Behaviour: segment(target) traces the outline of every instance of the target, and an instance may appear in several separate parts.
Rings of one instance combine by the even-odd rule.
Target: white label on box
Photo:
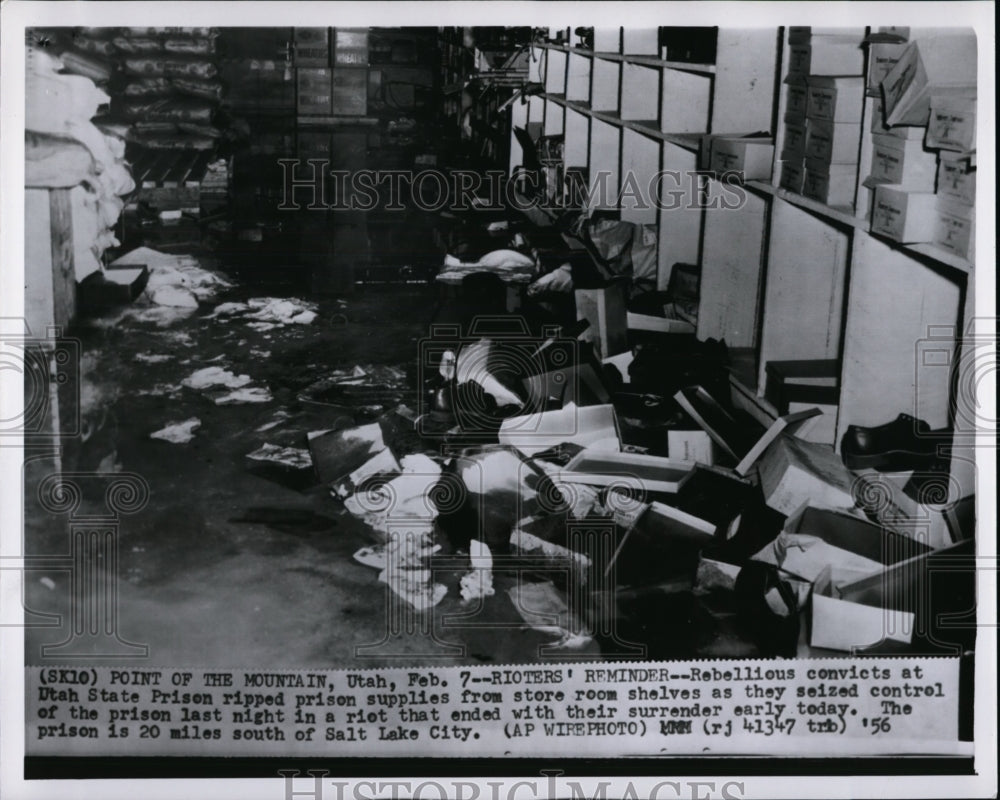
[[[713,446],[711,438],[707,432],[701,430],[693,431],[687,431],[669,430],[668,435],[668,448],[669,458],[679,460],[710,465],[714,465]]]
[[[938,246],[963,258],[971,260],[973,255],[974,239],[974,224],[972,220],[950,213],[942,209],[939,213],[933,241]]]
[[[948,160],[942,158],[939,163],[937,179],[937,193],[955,199],[969,206],[975,205],[976,172],[966,170],[964,162],[956,160]]]
[[[927,143],[929,147],[947,149],[959,151],[968,151],[975,149],[976,133],[976,116],[974,112],[956,109],[937,108],[932,105],[927,130]]]

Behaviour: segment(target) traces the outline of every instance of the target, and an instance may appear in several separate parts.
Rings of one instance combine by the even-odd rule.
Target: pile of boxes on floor
[[[61,189],[69,191],[70,218],[73,259],[76,280],[80,281],[103,269],[101,259],[106,250],[119,244],[113,230],[124,206],[124,197],[134,190],[135,184],[125,158],[125,141],[109,129],[97,127],[92,121],[101,109],[107,106],[110,97],[89,78],[66,70],[66,64],[49,52],[30,46],[27,50],[25,120],[25,184],[28,191]],[[31,236],[33,221],[30,214],[25,228]],[[44,239],[50,242],[50,231],[44,231]]]
[[[974,261],[977,58],[977,44],[974,32],[902,31],[911,41],[899,42],[898,31],[883,31],[870,37],[871,70],[868,90],[877,95],[882,114],[874,115],[872,172],[866,183],[874,189],[871,216],[871,231],[903,243],[930,243],[966,261]]]
[[[788,31],[789,67],[786,79],[785,131],[779,186],[830,206],[854,208],[861,125],[864,102],[863,86],[864,54],[862,46],[866,28],[824,28],[790,27]]]
[[[456,569],[455,557],[468,552],[461,588],[462,600],[495,603],[512,569],[521,577],[506,592],[529,626],[534,618],[511,591],[539,597],[560,622],[543,627],[571,647],[607,644],[570,610],[593,607],[569,597],[579,591],[627,626],[637,622],[621,609],[639,595],[658,603],[666,596],[696,598],[714,625],[731,625],[729,642],[739,641],[759,654],[807,652],[810,646],[844,651],[868,647],[905,647],[926,621],[919,603],[931,559],[969,545],[941,514],[942,525],[884,511],[911,507],[901,498],[886,498],[880,476],[853,474],[829,445],[809,441],[808,430],[823,414],[814,408],[780,417],[766,430],[749,425],[701,385],[683,387],[673,398],[639,394],[637,365],[612,345],[627,328],[627,311],[588,301],[594,317],[588,330],[601,362],[620,365],[622,385],[581,347],[574,358],[557,335],[505,343],[499,334],[436,353],[435,384],[448,402],[429,401],[422,415],[402,406],[369,424],[312,432],[306,466],[345,510],[366,525],[375,543],[358,551],[356,561],[373,568],[399,599],[422,611],[437,605],[449,593],[442,576]],[[792,633],[778,645],[759,632],[770,624]],[[763,569],[770,587],[753,586]],[[432,424],[442,406],[449,423]],[[446,534],[452,551],[439,557]],[[657,334],[662,346],[677,334]]]

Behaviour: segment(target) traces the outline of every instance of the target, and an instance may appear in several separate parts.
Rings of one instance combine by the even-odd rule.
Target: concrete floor
[[[520,663],[539,660],[538,649],[552,639],[525,628],[500,585],[480,620],[504,627],[442,631],[443,615],[468,612],[460,603],[458,582],[463,570],[437,577],[449,590],[428,624],[436,633],[403,633],[385,642],[387,587],[377,581],[377,571],[354,562],[351,554],[374,540],[368,528],[345,512],[323,486],[299,491],[246,471],[244,456],[266,442],[303,447],[307,431],[333,426],[344,412],[297,402],[297,391],[334,369],[365,363],[404,365],[412,375],[417,345],[434,312],[436,294],[432,287],[394,287],[356,293],[343,306],[328,300],[311,326],[292,325],[261,334],[240,323],[205,319],[207,308],[166,328],[132,320],[83,332],[86,440],[67,448],[67,469],[106,471],[113,462],[121,471],[139,473],[150,486],[150,500],[139,512],[120,518],[117,635],[130,642],[148,645],[147,665],[286,668],[360,666],[407,663]],[[176,386],[197,368],[210,364],[250,375],[256,385],[269,385],[275,399],[269,403],[219,407],[192,389],[182,389],[173,397],[144,393],[159,385]],[[35,612],[67,614],[70,575],[53,570],[28,573],[25,582],[25,605]],[[25,524],[28,554],[65,553],[66,518],[43,513],[28,491]],[[68,617],[61,627],[28,627],[26,659],[29,663],[66,663],[61,656],[42,657],[40,646],[66,639]],[[233,522],[250,508],[311,510],[315,515],[302,526]],[[202,423],[192,443],[173,444],[148,438],[166,423],[194,416]],[[288,421],[265,433],[254,432],[280,409],[293,414]],[[160,364],[136,360],[138,353],[170,356]],[[412,409],[417,404],[412,388],[402,398]],[[239,288],[226,300],[258,294]],[[356,647],[379,644],[360,656]]]

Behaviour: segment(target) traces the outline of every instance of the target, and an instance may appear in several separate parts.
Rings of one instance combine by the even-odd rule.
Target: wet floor
[[[377,538],[322,487],[298,488],[248,471],[244,455],[267,443],[304,448],[306,432],[371,419],[378,409],[361,412],[300,402],[301,390],[336,369],[371,363],[403,367],[409,374],[398,400],[416,408],[414,356],[437,306],[435,287],[413,286],[364,290],[343,301],[323,301],[316,322],[256,332],[243,322],[208,318],[209,307],[167,326],[129,319],[83,330],[85,439],[67,448],[64,470],[135,473],[149,485],[149,499],[139,511],[119,518],[116,635],[126,642],[147,647],[149,665],[300,668],[392,664],[401,656],[409,663],[520,663],[539,660],[539,649],[552,639],[525,627],[498,580],[498,591],[481,613],[462,604],[458,589],[463,569],[447,570],[436,577],[449,591],[434,613],[387,621],[388,588],[377,580],[377,571],[353,561],[352,554]],[[41,646],[63,643],[69,633],[69,573],[55,569],[29,572],[25,581],[26,606],[34,612],[64,614],[61,626],[28,628],[26,659],[32,663],[62,663],[68,649],[41,656]],[[203,366],[220,366],[270,389],[272,402],[218,407],[203,393],[179,385],[184,378]],[[66,553],[66,516],[41,512],[33,495],[27,498],[26,541],[31,554]],[[202,422],[191,443],[177,444],[149,439],[164,424],[193,417]],[[83,637],[72,645],[73,654],[106,655],[107,643]],[[103,500],[99,491],[84,500],[97,508]],[[236,288],[226,300],[244,298],[249,291]],[[262,433],[255,430],[278,419],[281,423]],[[454,616],[467,615],[459,628]]]

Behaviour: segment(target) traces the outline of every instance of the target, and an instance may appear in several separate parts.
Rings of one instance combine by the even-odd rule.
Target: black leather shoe
[[[946,442],[946,431],[932,431],[926,422],[901,412],[895,420],[876,427],[849,426],[841,439],[841,453],[844,464],[850,469],[873,469],[886,472],[924,469],[934,462],[938,444]]]

